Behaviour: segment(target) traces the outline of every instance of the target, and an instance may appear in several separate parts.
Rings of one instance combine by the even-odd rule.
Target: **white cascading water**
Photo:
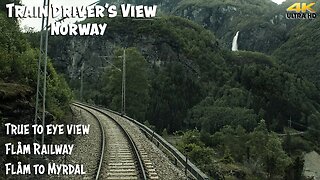
[[[237,44],[239,32],[239,30],[234,37],[233,39],[232,46],[232,51],[238,51],[238,42]]]

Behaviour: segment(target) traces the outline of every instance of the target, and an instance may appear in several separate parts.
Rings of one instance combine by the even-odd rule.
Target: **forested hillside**
[[[278,5],[270,0],[264,0],[260,1],[252,0],[243,0],[239,1],[219,0],[212,1],[208,0],[174,0],[176,1],[158,0],[149,1],[141,0],[125,1],[136,4],[155,4],[159,6],[160,14],[168,14],[183,17],[191,20],[203,27],[213,32],[217,37],[223,48],[231,49],[232,40],[237,31],[240,31],[239,40],[239,47],[241,50],[256,51],[270,54],[280,46],[288,39],[288,35],[290,31],[297,23],[297,21],[290,21],[285,18],[286,9],[294,2],[286,2],[281,5]],[[107,3],[105,0],[100,0],[101,4]],[[118,5],[120,1],[112,1]]]
[[[290,36],[288,40],[278,49],[273,54],[278,57],[281,61],[294,69],[298,73],[303,76],[307,78],[318,86],[320,86],[320,75],[319,71],[320,67],[320,59],[319,47],[320,35],[319,30],[320,26],[320,22],[319,18],[312,21],[306,21],[302,22],[298,25],[290,32]]]
[[[262,177],[269,179],[293,178],[301,176],[303,164],[301,151],[319,150],[319,138],[320,120],[319,108],[320,96],[318,87],[286,65],[279,63],[283,61],[280,56],[275,57],[248,51],[231,52],[219,43],[219,39],[211,32],[191,21],[178,17],[165,17],[152,21],[135,21],[117,18],[113,19],[89,19],[84,22],[107,22],[109,26],[107,33],[102,37],[55,37],[51,44],[52,50],[50,54],[59,70],[68,76],[68,81],[75,93],[79,95],[81,82],[80,73],[84,65],[83,90],[84,101],[102,105],[121,112],[121,72],[117,69],[122,69],[121,57],[123,53],[123,47],[127,47],[128,68],[127,77],[127,114],[152,127],[158,132],[171,133],[183,131],[183,137],[178,146],[182,152],[189,155],[191,159],[212,177],[234,177],[248,179]],[[307,133],[303,138],[287,136],[288,140],[279,138],[278,134],[285,134],[287,130]]]
[[[223,47],[230,49],[233,37],[238,30],[239,32],[239,49],[242,50],[264,52],[262,53],[273,54],[278,57],[281,62],[289,66],[299,74],[305,77],[312,82],[319,86],[319,66],[317,50],[319,37],[317,29],[319,29],[319,18],[312,20],[289,20],[285,18],[286,9],[297,1],[292,0],[288,0],[279,5],[277,5],[269,0],[257,1],[244,0],[242,1],[230,1],[182,0],[175,3],[169,3],[165,1],[160,1],[160,8],[166,12],[193,20],[203,27],[212,31],[220,41]],[[318,2],[312,7],[317,10],[320,8],[320,4]],[[306,0],[305,3],[311,3],[311,0]]]
[[[159,5],[159,17],[153,20],[144,21],[121,18],[90,18],[78,23],[107,23],[108,27],[104,36],[50,36],[47,91],[47,123],[69,123],[69,104],[74,94],[78,100],[106,107],[121,112],[123,58],[126,58],[126,115],[138,120],[170,140],[170,137],[176,138],[174,145],[212,179],[277,179],[298,180],[303,179],[304,154],[313,151],[320,153],[320,72],[319,35],[320,20],[286,20],[285,15],[286,8],[296,1],[290,0],[278,5],[269,0],[242,0],[238,1],[226,0],[136,0],[124,2],[149,5],[155,4]],[[17,19],[7,18],[5,4],[13,1],[1,0],[0,8],[0,125],[8,122],[17,124],[34,123],[35,99],[39,50],[39,32],[30,32],[22,33]],[[5,142],[32,142],[32,136],[14,138],[5,136],[5,126],[1,126],[0,146],[3,152]],[[7,156],[3,153],[0,156],[0,163],[21,161],[28,162],[28,158],[19,159],[15,156]],[[238,43],[240,51],[231,52],[231,43],[236,31],[240,31]],[[110,1],[100,0],[101,5]],[[320,5],[318,2],[314,8],[318,10]],[[73,137],[62,137],[68,140]],[[55,139],[48,138],[52,143]]]
[[[16,143],[19,141],[32,143],[32,137],[31,136],[8,137],[5,133],[6,132],[4,124],[6,123],[21,124],[34,124],[34,117],[35,97],[37,77],[37,69],[39,53],[38,49],[32,48],[25,35],[20,30],[17,19],[7,18],[7,14],[3,8],[3,6],[10,1],[1,1],[0,20],[0,88],[0,111],[1,137],[0,135],[1,152],[5,152],[5,148],[4,144],[9,142]],[[69,88],[65,80],[59,75],[58,75],[50,62],[48,66],[47,107],[48,114],[47,121],[48,123],[53,121],[62,123],[65,122],[65,116],[68,112],[68,107],[72,96]],[[7,162],[17,163],[17,161],[28,162],[31,160],[26,157],[20,158],[17,156],[11,156],[1,153],[0,158],[1,165],[5,164]],[[5,173],[4,166],[1,166],[1,170],[0,172]],[[4,177],[1,173],[1,177]]]

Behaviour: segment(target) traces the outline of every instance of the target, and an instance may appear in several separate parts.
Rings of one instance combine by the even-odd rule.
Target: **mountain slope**
[[[263,52],[270,54],[286,40],[287,32],[289,28],[285,20],[285,9],[280,13],[274,13],[281,7],[268,0],[260,1],[252,1],[248,0],[236,1],[227,1],[223,0],[215,1],[208,1],[204,0],[198,1],[186,0],[180,2],[179,5],[172,13],[192,20],[206,28],[214,32],[217,37],[222,41],[224,47],[230,49],[233,37],[237,31],[240,31],[239,36],[239,49],[243,50]]]
[[[202,139],[185,144],[194,152],[189,156],[211,175],[216,176],[212,172],[217,161],[232,168],[225,173],[235,170],[242,176],[248,174],[257,177],[265,176],[267,170],[270,176],[274,171],[279,179],[284,176],[284,170],[288,168],[292,171],[300,168],[302,164],[298,161],[298,168],[288,167],[291,161],[282,148],[281,139],[274,133],[269,134],[268,131],[284,132],[285,127],[289,126],[289,119],[292,123],[292,128],[306,132],[306,138],[312,142],[307,147],[298,145],[301,141],[306,144],[305,140],[295,140],[297,144],[285,146],[299,154],[301,149],[306,150],[318,147],[319,139],[319,133],[308,131],[312,128],[317,129],[320,123],[320,92],[316,86],[286,66],[279,63],[279,59],[260,53],[245,51],[234,52],[224,49],[212,32],[189,20],[171,16],[151,21],[138,21],[120,18],[106,19],[89,19],[81,23],[93,22],[102,23],[108,23],[108,28],[104,36],[70,37],[54,37],[50,44],[50,55],[59,71],[65,73],[72,88],[75,92],[79,92],[81,79],[80,72],[84,69],[83,81],[84,101],[99,104],[120,111],[120,103],[113,103],[114,99],[121,97],[121,88],[120,83],[121,75],[114,66],[121,68],[121,61],[119,57],[123,51],[114,51],[120,48],[126,47],[131,51],[131,47],[136,47],[136,55],[148,62],[146,70],[144,64],[138,68],[130,69],[127,75],[133,85],[135,77],[149,77],[143,80],[143,95],[151,97],[146,99],[143,105],[136,104],[136,111],[131,110],[127,116],[138,117],[145,113],[146,124],[152,126],[156,132],[170,133],[188,129],[200,129]],[[227,141],[220,141],[218,136],[225,131],[233,132],[236,128],[244,139],[239,141],[239,135],[235,133],[234,141],[230,145],[232,152],[222,148]],[[249,169],[261,158],[265,158],[261,168],[261,174],[256,174]],[[125,90],[129,98],[140,98],[135,85]],[[254,153],[251,148],[258,150],[260,145],[269,150],[267,155],[258,151]],[[268,158],[276,159],[280,163],[273,167]],[[243,169],[238,167],[246,166],[243,159],[248,159],[249,166]],[[260,137],[267,141],[263,144],[259,144]],[[127,59],[132,62],[136,59],[132,57]],[[234,133],[228,133],[228,137],[234,135]],[[237,142],[237,147],[231,146]],[[250,157],[255,157],[252,163]],[[192,133],[189,138],[194,139]],[[238,149],[241,153],[235,153]],[[144,69],[137,72],[140,68]]]
[[[310,21],[301,22],[296,28],[294,28],[290,34],[289,39],[278,49],[274,53],[275,57],[276,55],[280,61],[286,64],[291,67],[299,74],[307,78],[318,86],[320,87],[320,54],[319,50],[320,44],[320,34],[319,30],[320,26],[320,20],[318,17],[316,20]]]
[[[103,100],[103,96],[109,92],[101,91],[93,96],[89,94],[93,90],[104,89],[103,79],[101,75],[104,71],[104,67],[109,65],[113,57],[107,59],[99,57],[106,55],[112,56],[116,46],[137,47],[145,58],[149,62],[150,92],[151,101],[147,113],[147,119],[159,129],[168,128],[172,131],[178,130],[181,126],[186,125],[182,122],[187,116],[189,110],[207,97],[212,99],[208,106],[246,107],[254,116],[266,119],[268,127],[273,130],[282,131],[290,118],[308,127],[308,117],[313,114],[317,114],[319,107],[318,89],[311,83],[277,63],[277,60],[259,53],[242,52],[234,53],[224,50],[219,44],[213,34],[188,20],[176,17],[166,17],[153,21],[137,21],[118,19],[91,19],[84,22],[107,22],[110,27],[104,36],[98,38],[92,37],[56,37],[66,43],[64,45],[52,43],[51,47],[56,51],[50,52],[55,64],[65,68],[60,70],[69,76],[69,80],[75,90],[79,90],[79,70],[84,62],[86,66],[85,85],[87,99],[108,105],[107,100]],[[232,106],[232,100],[222,95],[237,92],[233,88],[243,91],[245,101],[240,100],[236,95],[234,100],[242,102]],[[215,130],[219,130],[226,123],[224,123]],[[218,101],[223,104],[217,105],[214,101]]]
[[[169,15],[174,15],[190,19],[205,28],[212,31],[220,41],[223,48],[231,49],[232,40],[237,31],[240,31],[239,40],[239,49],[243,50],[263,52],[270,54],[287,40],[289,31],[294,27],[297,21],[286,20],[285,16],[286,10],[291,2],[286,2],[281,5],[276,4],[270,0],[257,1],[253,0],[243,0],[239,1],[223,0],[217,0],[213,1],[207,0],[178,0],[172,1],[162,0],[152,1],[138,0],[130,1],[129,0],[120,2],[129,2],[135,4],[143,4],[150,5],[155,4],[159,6],[159,11],[158,15],[166,14]],[[114,1],[114,3],[119,4],[119,1]],[[105,1],[101,0],[102,5]]]

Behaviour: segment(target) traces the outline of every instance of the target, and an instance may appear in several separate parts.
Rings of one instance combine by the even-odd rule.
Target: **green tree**
[[[1,30],[0,39],[0,81],[7,83],[15,83],[28,86],[32,88],[34,93],[36,92],[37,80],[37,68],[38,62],[37,62],[39,55],[39,50],[31,48],[30,44],[24,34],[20,31],[18,22],[14,21],[7,17],[6,17],[5,13],[0,11],[0,32]],[[52,61],[48,61],[47,75],[47,106],[50,113],[54,115],[57,119],[61,120],[66,111],[72,96],[71,92],[67,84],[63,78],[57,74],[51,62]],[[3,3],[18,2],[20,1],[7,1],[7,0]]]
[[[302,173],[303,175],[304,162],[304,158],[301,156],[297,156],[294,161],[289,167],[286,171],[286,175],[285,179],[292,180],[300,180],[304,179]]]
[[[206,148],[204,143],[200,141],[200,132],[197,130],[190,130],[186,132],[185,132],[183,136],[181,141],[178,144],[178,150],[182,152],[185,155],[193,162],[197,164],[200,168],[206,171],[209,171],[213,161],[214,150],[211,148],[207,147]]]
[[[148,104],[149,100],[149,85],[147,73],[147,62],[141,54],[136,48],[127,48],[126,51],[126,101],[126,114],[142,122],[144,122]],[[123,55],[123,50],[118,49],[115,53],[115,57],[113,63],[114,66],[110,67],[106,73],[106,88],[110,102],[110,104],[104,104],[118,111],[121,111],[122,95],[122,83]]]
[[[271,133],[271,134],[266,145],[266,151],[263,158],[265,162],[266,171],[267,171],[269,179],[273,179],[278,175],[283,176],[284,174],[285,169],[291,164],[291,160],[282,148],[281,144],[281,140],[273,133]]]
[[[316,114],[312,114],[312,115],[308,117],[308,122],[310,125],[308,131],[309,135],[310,135],[312,140],[313,140],[319,144],[320,142],[320,117],[318,113]]]
[[[8,13],[7,12],[6,4],[8,4],[12,3],[20,5],[21,4],[21,0],[1,0],[0,3],[0,12]],[[17,19],[15,18],[14,18],[15,20]]]
[[[285,169],[291,164],[291,160],[284,150],[283,150],[280,138],[274,133],[268,133],[265,122],[263,119],[251,134],[250,132],[250,140],[248,141],[248,145],[250,148],[250,158],[257,160],[262,160],[268,179],[273,179],[285,176],[284,175]]]
[[[256,127],[257,123],[258,116],[254,112],[252,109],[249,109],[237,107],[232,108],[228,107],[209,106],[205,104],[201,104],[194,107],[191,111],[189,115],[190,119],[190,122],[194,124],[198,127],[210,133],[214,133],[218,131],[225,126],[229,125],[233,127],[240,125],[246,129],[246,130],[251,131]]]
[[[174,62],[164,67],[160,67],[152,78],[151,82],[152,87],[150,93],[152,98],[149,105],[148,115],[148,119],[151,120],[151,123],[156,125],[156,126],[160,133],[163,128],[167,128],[169,133],[179,130],[184,126],[183,121],[187,113],[187,110],[196,104],[200,100],[201,96],[201,88],[199,82],[194,77],[194,75],[190,75],[185,67],[179,63]]]

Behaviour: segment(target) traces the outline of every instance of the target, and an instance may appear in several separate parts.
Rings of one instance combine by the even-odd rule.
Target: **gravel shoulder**
[[[78,135],[73,142],[74,148],[72,154],[64,157],[62,157],[55,161],[55,163],[64,164],[83,164],[86,175],[69,175],[51,176],[52,179],[93,179],[95,175],[100,152],[101,136],[99,124],[93,116],[86,111],[74,106],[72,108],[74,115],[77,120],[78,124],[90,124],[90,131],[88,135]]]

